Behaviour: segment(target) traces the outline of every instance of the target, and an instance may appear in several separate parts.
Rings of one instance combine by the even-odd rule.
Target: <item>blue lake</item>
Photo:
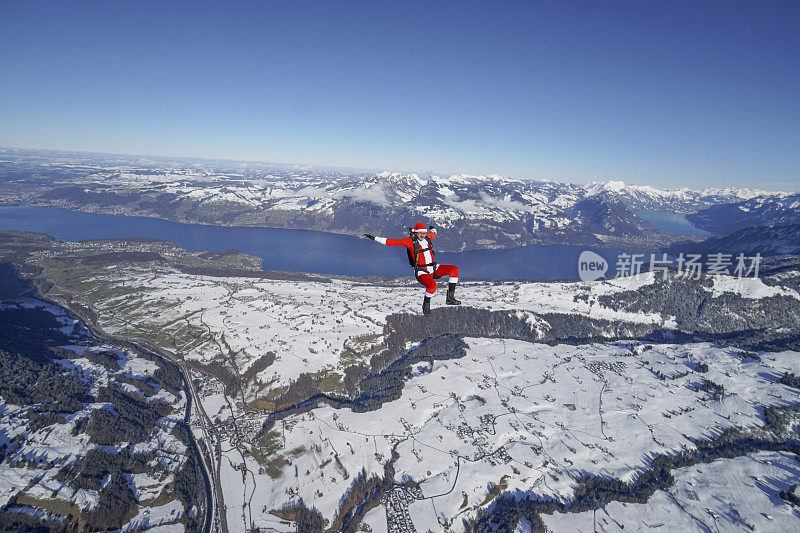
[[[687,235],[710,236],[709,232],[693,225],[683,214],[673,213],[656,212],[642,211],[635,214],[649,222],[663,233],[675,235]]]
[[[0,206],[0,229],[38,232],[49,234],[60,240],[145,237],[173,241],[189,251],[220,250],[234,248],[261,258],[263,270],[283,270],[355,276],[380,275],[414,275],[403,248],[383,246],[368,239],[315,231],[260,228],[214,226],[177,223],[159,219],[87,213],[58,208],[25,206]],[[577,279],[577,262],[581,251],[591,249],[605,258],[613,270],[619,251],[605,248],[559,245],[532,245],[513,249],[468,251],[455,253],[437,252],[436,259],[438,263],[458,265],[461,278],[550,280],[559,279]],[[404,237],[400,234],[386,237]]]

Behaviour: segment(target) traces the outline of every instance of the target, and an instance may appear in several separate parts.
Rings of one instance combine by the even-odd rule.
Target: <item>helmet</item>
[[[427,233],[428,231],[427,226],[423,223],[416,223],[412,230],[415,233]]]

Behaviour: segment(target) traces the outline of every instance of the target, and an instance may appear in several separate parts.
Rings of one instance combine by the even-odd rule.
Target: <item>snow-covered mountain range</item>
[[[595,182],[584,185],[489,176],[454,175],[447,177],[385,172],[371,174],[272,168],[220,168],[192,163],[150,166],[138,160],[129,163],[87,162],[32,163],[10,157],[0,163],[0,204],[48,205],[95,212],[156,217],[182,222],[222,225],[308,229],[349,234],[369,233],[400,237],[408,226],[420,221],[442,227],[437,247],[443,250],[514,247],[529,244],[607,245],[623,248],[651,248],[669,244],[677,239],[663,234],[636,213],[657,212],[685,214],[700,227],[721,235],[748,225],[797,221],[800,210],[800,195],[739,188],[661,189],[649,186],[627,185],[618,181]]]
[[[747,227],[774,224],[784,225],[800,222],[800,194],[779,194],[767,195],[763,194],[738,202],[713,205],[686,217],[697,226],[717,234],[728,234]]]
[[[621,181],[607,181],[603,182],[592,182],[586,186],[587,193],[594,194],[603,191],[615,194],[628,206],[635,211],[670,212],[688,214],[716,205],[743,201],[758,197],[768,197],[778,194],[761,189],[728,187],[722,188],[705,188],[697,190],[686,188],[658,188],[647,185],[627,185]]]

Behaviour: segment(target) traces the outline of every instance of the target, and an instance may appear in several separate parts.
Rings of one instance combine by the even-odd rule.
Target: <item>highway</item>
[[[191,371],[184,360],[156,345],[149,340],[135,337],[118,338],[107,333],[99,326],[92,310],[80,305],[76,305],[68,298],[44,298],[40,289],[38,298],[46,301],[50,301],[69,310],[77,318],[86,325],[95,336],[107,343],[125,349],[150,353],[177,367],[181,373],[187,394],[187,407],[184,420],[189,427],[189,434],[203,473],[206,497],[205,512],[201,532],[206,533],[228,533],[226,510],[220,481],[221,447],[218,435],[203,407],[191,377]],[[204,440],[198,441],[191,430],[192,406],[196,409]],[[213,451],[208,449],[207,443],[212,443]],[[213,453],[214,457],[210,457],[208,453]]]

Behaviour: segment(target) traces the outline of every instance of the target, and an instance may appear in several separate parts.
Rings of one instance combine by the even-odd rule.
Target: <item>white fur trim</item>
[[[387,239],[382,237],[375,237],[375,241],[381,244],[386,244]]]
[[[449,277],[449,283],[458,283],[458,277]]]

